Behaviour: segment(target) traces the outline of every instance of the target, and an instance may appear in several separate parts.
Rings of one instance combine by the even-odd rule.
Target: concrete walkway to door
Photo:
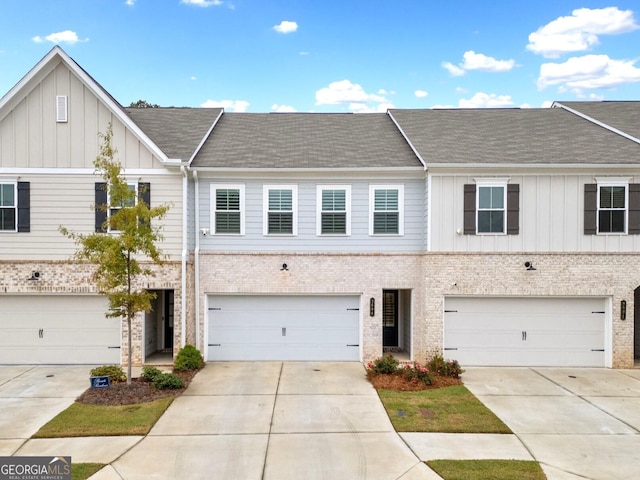
[[[198,373],[184,394],[176,399],[146,437],[92,478],[96,480],[152,478],[159,479],[226,479],[261,480],[298,479],[436,480],[441,479],[414,455],[394,430],[374,389],[366,379],[363,365],[355,362],[335,363],[325,362],[217,362],[207,364],[204,370]]]

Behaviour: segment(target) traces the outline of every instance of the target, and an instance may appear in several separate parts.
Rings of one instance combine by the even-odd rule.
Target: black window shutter
[[[636,235],[640,234],[640,184],[629,184],[629,190],[628,223],[628,234],[632,234]]]
[[[105,232],[105,223],[107,219],[107,212],[105,207],[107,203],[107,195],[106,184],[102,182],[95,182],[95,232]]]
[[[507,234],[512,235],[518,235],[519,233],[519,184],[507,184]]]
[[[18,212],[17,229],[18,232],[30,232],[30,182],[18,182],[17,187],[18,198],[17,199],[17,214]]]
[[[465,184],[464,187],[464,235],[476,235],[476,184]]]
[[[597,184],[584,184],[584,235],[596,235],[597,195]]]

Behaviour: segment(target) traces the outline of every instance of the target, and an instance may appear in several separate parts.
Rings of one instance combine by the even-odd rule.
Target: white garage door
[[[120,319],[106,319],[107,302],[104,296],[66,295],[48,295],[10,296],[0,295],[0,364],[120,364]]]
[[[474,366],[590,366],[605,367],[605,298],[445,298],[444,337],[445,357],[459,361],[461,365]]]
[[[258,296],[210,296],[208,303],[209,311],[208,334],[208,360],[319,360],[358,361],[360,357],[359,350],[359,296]]]

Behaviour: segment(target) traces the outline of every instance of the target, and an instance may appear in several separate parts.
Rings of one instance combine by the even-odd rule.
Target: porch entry
[[[156,297],[152,302],[152,309],[145,314],[145,321],[144,330],[145,334],[144,347],[144,352],[145,362],[148,361],[150,356],[158,357],[162,355],[166,356],[170,361],[173,357],[174,331],[174,301],[175,297],[174,290],[154,290]]]
[[[382,322],[383,350],[393,352],[402,352],[410,355],[411,341],[411,290],[389,289],[383,290],[382,299]]]

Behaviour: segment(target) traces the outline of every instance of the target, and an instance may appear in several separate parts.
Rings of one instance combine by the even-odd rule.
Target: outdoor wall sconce
[[[281,269],[279,270],[284,271],[289,271],[288,266],[286,263],[283,263]]]
[[[39,271],[33,271],[30,278],[27,279],[30,281],[34,281],[39,280],[41,275]]]
[[[626,300],[622,300],[620,304],[620,319],[622,320],[626,320],[626,314],[627,304]]]
[[[371,297],[369,306],[370,312],[369,310],[370,317],[374,317],[375,315],[375,298],[373,297]]]
[[[530,261],[526,261],[524,264],[524,265],[528,271],[532,271],[536,270],[536,269]]]
[[[207,228],[201,228],[200,231],[202,235],[206,237],[208,235],[209,231],[209,229]]]

